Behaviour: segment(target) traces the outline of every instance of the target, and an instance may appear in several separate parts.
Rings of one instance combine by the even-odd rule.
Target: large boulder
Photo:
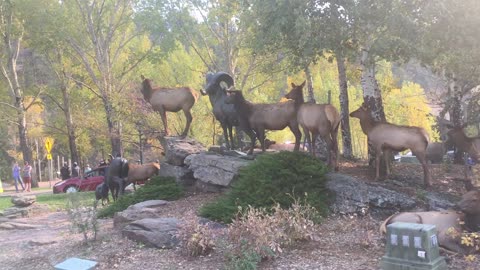
[[[367,209],[374,212],[380,212],[384,211],[387,214],[397,211],[401,211],[413,209],[416,205],[416,201],[404,194],[377,186],[371,185],[361,181],[357,180],[353,177],[337,173],[327,173],[327,188],[335,194],[335,200],[331,208],[332,212],[344,214],[363,213]]]
[[[21,194],[23,195],[15,195],[11,197],[11,202],[16,206],[25,207],[31,205],[36,202],[36,196],[34,195],[27,195]]]
[[[188,156],[185,160],[185,163],[192,172],[200,188],[203,184],[205,191],[215,191],[214,187],[223,188],[228,187],[241,167],[248,165],[251,161],[236,157],[226,156],[214,154],[201,153]],[[207,189],[212,188],[212,190]]]
[[[123,211],[114,213],[113,221],[114,227],[118,229],[124,227],[132,222],[143,219],[148,218],[160,218],[159,208],[160,208],[170,203],[168,201],[160,200],[149,200],[129,206],[128,208]]]
[[[195,140],[188,138],[183,139],[179,137],[164,137],[160,140],[164,149],[166,162],[172,165],[180,166],[184,165],[184,160],[187,156],[198,153],[206,151],[206,148],[200,143]]]
[[[186,166],[178,166],[172,165],[168,163],[162,162],[160,168],[159,172],[159,176],[170,177],[174,177],[179,184],[186,186],[190,186],[194,184],[195,180],[193,176],[193,172]]]
[[[179,220],[175,218],[146,218],[131,223],[125,227],[122,231],[122,235],[132,240],[143,243],[147,246],[165,249],[169,249],[175,247],[179,241],[176,236],[179,226]]]

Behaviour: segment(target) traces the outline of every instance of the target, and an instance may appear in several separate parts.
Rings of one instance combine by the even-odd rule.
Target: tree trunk
[[[111,143],[111,150],[114,157],[118,155],[122,155],[121,142],[121,132],[119,128],[118,122],[115,121],[114,113],[111,102],[108,98],[105,97],[101,100],[103,100],[104,106],[106,113],[106,117],[109,134],[110,139]]]
[[[76,133],[73,121],[70,103],[70,98],[67,87],[63,82],[61,88],[63,99],[63,108],[65,116],[67,129],[67,133],[71,158],[72,161],[80,162],[79,157],[78,150],[76,142]]]
[[[383,105],[381,94],[375,75],[375,64],[374,60],[370,59],[369,54],[367,50],[362,50],[361,64],[362,70],[361,79],[361,83],[363,91],[364,99],[364,103],[371,108],[373,118],[377,121],[386,121]],[[375,152],[373,148],[369,143],[368,149],[369,165],[374,168],[375,164]],[[382,161],[380,169],[381,173],[386,171],[386,165]]]
[[[462,87],[458,83],[455,78],[450,81],[449,87],[449,91],[452,95],[450,110],[449,109],[450,119],[451,123],[455,126],[461,126],[463,123],[463,119],[462,102],[461,104],[462,96]],[[456,149],[454,159],[454,164],[463,164],[464,162],[463,157],[464,153],[460,149]]]
[[[353,158],[351,135],[349,121],[349,106],[348,91],[347,78],[346,73],[345,60],[342,56],[338,55],[337,58],[337,63],[339,82],[339,86],[340,92],[339,96],[340,104],[341,126],[341,130],[343,150],[343,156],[346,158]]]
[[[308,102],[315,103],[316,103],[314,96],[313,78],[308,64],[305,68],[305,72],[307,84]]]

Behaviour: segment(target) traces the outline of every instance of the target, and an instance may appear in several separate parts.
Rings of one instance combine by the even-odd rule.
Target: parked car
[[[104,167],[99,167],[87,172],[84,176],[74,177],[64,180],[58,182],[54,184],[53,189],[53,194],[62,193],[68,193],[82,191],[95,191],[96,187],[104,182],[104,179],[107,166],[102,166]]]

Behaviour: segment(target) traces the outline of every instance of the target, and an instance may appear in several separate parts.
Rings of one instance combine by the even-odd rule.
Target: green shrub
[[[284,208],[290,207],[293,201],[293,197],[304,197],[307,193],[306,202],[310,205],[315,207],[320,214],[325,214],[327,210],[327,191],[325,185],[326,180],[325,175],[327,168],[321,161],[304,153],[296,152],[285,152],[287,151],[273,154],[264,154],[258,157],[256,161],[240,170],[238,176],[231,189],[225,196],[220,198],[215,202],[205,205],[200,211],[201,216],[214,220],[226,223],[230,223],[237,213],[239,205],[245,210],[248,206],[256,207],[265,207],[269,208],[277,203]],[[286,194],[292,194],[293,196],[289,196]]]
[[[119,197],[118,200],[104,208],[99,211],[98,217],[111,217],[116,212],[123,211],[131,205],[141,202],[149,200],[155,200],[159,199],[166,200],[174,200],[180,198],[183,194],[183,189],[176,183],[175,178],[171,177],[165,177],[155,176],[142,187],[138,188],[136,192]]]

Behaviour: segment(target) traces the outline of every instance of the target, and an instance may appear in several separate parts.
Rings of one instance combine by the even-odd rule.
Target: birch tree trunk
[[[376,77],[375,65],[375,61],[369,57],[369,51],[364,49],[362,52],[361,61],[362,74],[361,75],[361,83],[363,91],[364,103],[371,108],[373,118],[377,121],[386,121],[383,105],[381,94]],[[373,148],[369,142],[368,153],[369,165],[374,168],[375,164],[375,152]],[[380,171],[382,173],[386,171],[386,164],[383,162],[381,162]]]
[[[346,158],[353,158],[351,135],[349,121],[349,106],[348,89],[346,71],[345,63],[345,59],[341,55],[337,54],[337,65],[339,81],[339,86],[340,92],[339,96],[340,104],[341,126],[341,130],[343,150],[343,156]]]
[[[307,84],[307,92],[308,102],[315,103],[316,103],[314,96],[313,77],[310,69],[308,64],[305,68],[305,72]]]

